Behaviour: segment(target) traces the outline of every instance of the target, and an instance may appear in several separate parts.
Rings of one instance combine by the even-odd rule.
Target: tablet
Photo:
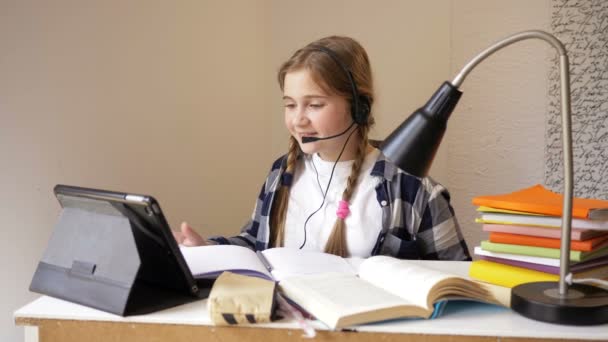
[[[53,192],[63,208],[43,257],[38,266],[30,287],[32,291],[46,294],[122,315],[145,313],[207,297],[214,280],[194,280],[157,200],[152,196],[64,185],[57,185]]]

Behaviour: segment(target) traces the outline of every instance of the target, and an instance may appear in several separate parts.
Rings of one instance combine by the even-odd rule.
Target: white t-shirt
[[[323,194],[330,179],[330,175],[335,162],[322,160],[318,154],[304,156],[298,163],[292,185],[286,218],[284,246],[294,248],[300,248],[304,241],[304,226],[308,217],[320,207],[323,201]],[[382,180],[378,177],[373,177],[369,174],[379,155],[379,150],[375,148],[365,156],[357,186],[349,202],[350,213],[345,220],[347,245],[350,256],[355,257],[369,257],[378,237],[382,227],[382,215],[381,208],[376,198],[375,188]],[[306,242],[302,249],[323,251],[337,218],[336,213],[338,204],[346,187],[346,182],[351,172],[351,168],[354,161],[343,161],[337,163],[326,198],[320,210],[311,217],[306,225]]]

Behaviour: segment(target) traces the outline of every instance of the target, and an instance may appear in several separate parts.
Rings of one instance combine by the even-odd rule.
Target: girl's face
[[[350,132],[335,138],[305,143],[302,143],[302,137],[308,136],[313,137],[328,137],[342,132],[352,124],[352,120],[350,112],[350,105],[345,98],[334,94],[327,94],[313,79],[309,71],[304,69],[287,73],[284,80],[284,92],[283,96],[285,119],[285,124],[289,132],[298,142],[303,152],[308,154],[319,153],[322,159],[332,161],[336,160]],[[355,151],[353,149],[358,138],[357,133],[354,133],[340,160],[349,160],[354,158]]]

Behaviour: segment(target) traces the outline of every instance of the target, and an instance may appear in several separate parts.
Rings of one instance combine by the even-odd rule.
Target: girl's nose
[[[294,116],[293,121],[294,125],[300,125],[307,124],[308,122],[308,117],[305,106],[302,108],[301,108],[296,111],[296,115]]]

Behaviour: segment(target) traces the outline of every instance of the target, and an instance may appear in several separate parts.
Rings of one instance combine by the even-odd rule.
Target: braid
[[[283,247],[285,230],[285,221],[289,198],[290,189],[291,184],[287,185],[281,185],[275,196],[271,218],[271,230],[270,247]],[[299,146],[297,140],[292,136],[289,141],[289,150],[287,156],[286,168],[284,172],[294,175],[296,163],[299,152]]]
[[[361,137],[358,148],[356,157],[352,166],[350,175],[347,180],[347,184],[342,196],[343,201],[349,202],[355,189],[366,154],[368,143],[368,136],[369,126],[359,126],[359,129]],[[346,231],[344,219],[338,217],[335,223],[331,234],[325,247],[325,252],[343,257],[348,257],[348,250],[346,240]]]

